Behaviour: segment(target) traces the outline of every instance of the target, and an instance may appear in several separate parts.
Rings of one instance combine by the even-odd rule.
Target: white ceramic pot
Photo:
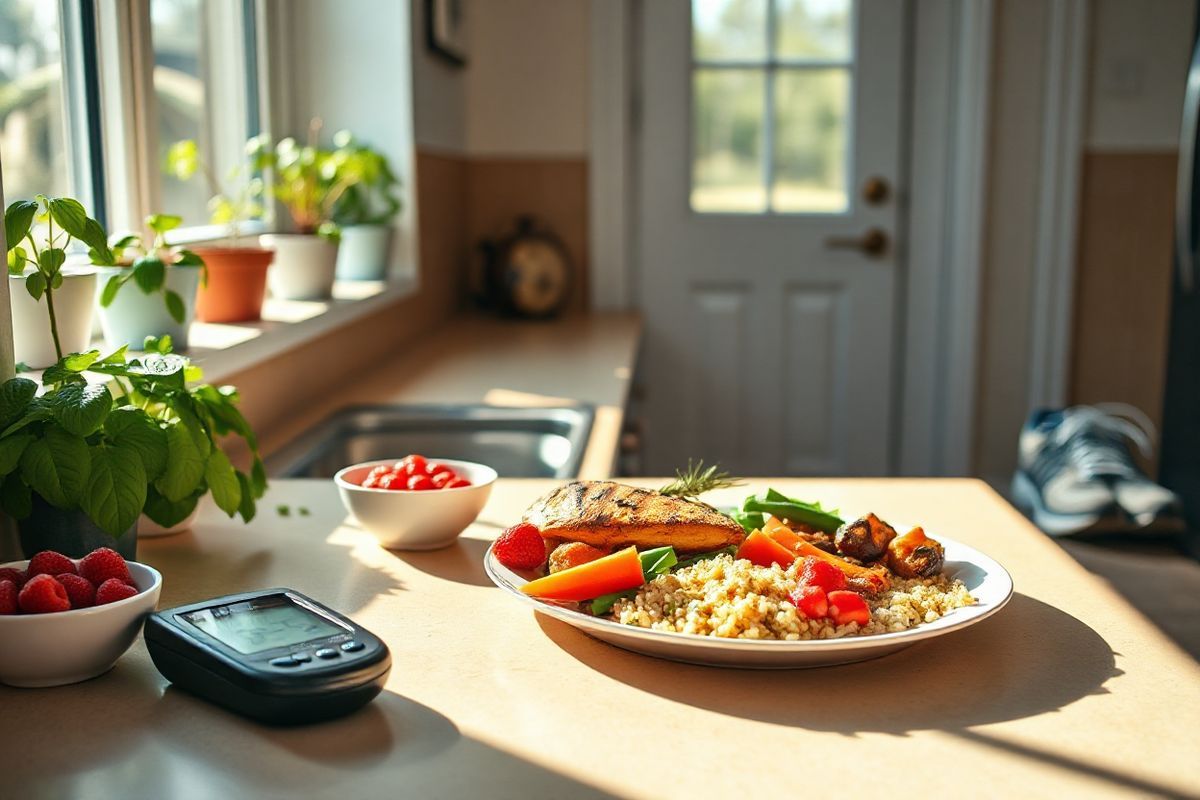
[[[263,247],[274,251],[274,258],[268,271],[268,286],[273,296],[280,299],[301,300],[321,300],[330,298],[335,277],[338,248],[337,244],[319,236],[306,234],[265,234],[260,237],[260,242]]]
[[[62,354],[88,351],[92,335],[97,279],[95,269],[75,269],[63,268],[63,284],[52,292]],[[10,302],[12,317],[15,361],[27,364],[31,369],[42,369],[58,362],[50,329],[48,306],[44,294],[40,300],[35,300],[27,293],[24,277],[10,276]]]
[[[337,260],[336,275],[339,280],[385,280],[387,276],[392,232],[392,227],[388,225],[355,225],[342,228]]]
[[[137,527],[139,538],[147,538],[167,536],[181,533],[192,528],[200,512],[200,504],[198,503],[196,508],[182,521],[171,526],[164,528],[144,514],[139,519]]]
[[[189,328],[194,319],[196,295],[201,275],[201,267],[167,267],[166,274],[166,287],[182,296],[185,307],[185,317],[182,323],[177,323],[167,310],[162,292],[146,294],[131,280],[123,286],[110,306],[106,308],[99,306],[99,298],[109,279],[123,271],[108,269],[100,270],[97,282],[97,308],[107,348],[114,350],[125,344],[136,350],[142,349],[146,336],[170,335],[176,350],[187,349]]]

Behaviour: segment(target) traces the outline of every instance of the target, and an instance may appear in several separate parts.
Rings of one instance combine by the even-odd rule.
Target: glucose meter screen
[[[281,647],[294,646],[340,633],[345,633],[344,629],[288,601],[278,605],[256,606],[246,603],[192,612],[186,616],[187,620],[201,630],[242,654],[253,654]]]

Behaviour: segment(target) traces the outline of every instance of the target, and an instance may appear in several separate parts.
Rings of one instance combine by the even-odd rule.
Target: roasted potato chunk
[[[874,562],[886,554],[889,543],[897,536],[896,530],[873,514],[869,514],[842,526],[836,531],[835,544],[838,552],[865,562]]]
[[[892,540],[888,546],[887,565],[896,575],[905,578],[930,577],[939,573],[944,565],[944,548],[939,542],[926,536],[921,527],[915,527],[907,533]]]
[[[580,542],[565,542],[557,546],[550,554],[548,560],[548,573],[554,573],[575,567],[598,559],[607,555],[608,551]]]

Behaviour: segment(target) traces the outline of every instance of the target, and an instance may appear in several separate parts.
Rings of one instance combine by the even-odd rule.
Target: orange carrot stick
[[[760,530],[755,530],[744,540],[737,553],[736,558],[748,560],[757,565],[767,567],[776,562],[785,568],[792,564],[797,558],[796,554],[767,535]]]
[[[583,601],[641,586],[645,582],[641,563],[636,548],[632,546],[605,557],[528,582],[521,587],[521,591],[532,596],[547,599],[565,601]]]

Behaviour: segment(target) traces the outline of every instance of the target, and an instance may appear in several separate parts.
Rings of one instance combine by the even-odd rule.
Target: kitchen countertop
[[[587,313],[546,321],[522,321],[470,314],[454,316],[419,340],[408,343],[395,360],[381,363],[367,375],[337,393],[313,402],[304,413],[290,416],[261,437],[267,454],[279,448],[333,412],[349,405],[383,403],[479,403],[525,407],[585,403],[595,406],[596,416],[580,469],[580,477],[601,478],[613,475],[626,403],[635,366],[642,328],[637,314]],[[286,381],[271,390],[288,393]]]
[[[769,480],[711,496],[718,503],[768,485],[850,511],[871,510],[963,541],[992,555],[1012,572],[1017,593],[1003,612],[980,624],[872,662],[803,671],[757,672],[681,665],[626,653],[537,614],[490,585],[480,564],[488,541],[554,482],[501,480],[477,522],[454,547],[428,553],[388,552],[348,521],[328,481],[277,481],[248,529],[207,507],[193,533],[141,542],[141,559],[164,572],[163,608],[249,588],[288,585],[339,609],[387,641],[395,661],[386,691],[352,717],[306,728],[272,729],[253,724],[169,687],[152,666],[140,640],[109,674],[77,686],[37,690],[0,689],[0,786],[22,798],[63,795],[76,798],[321,796],[354,797],[783,797],[801,794],[878,797],[916,788],[922,796],[1090,797],[1200,794],[1200,668],[1102,581],[1089,574],[978,480]],[[283,503],[293,509],[285,519],[274,509]]]

